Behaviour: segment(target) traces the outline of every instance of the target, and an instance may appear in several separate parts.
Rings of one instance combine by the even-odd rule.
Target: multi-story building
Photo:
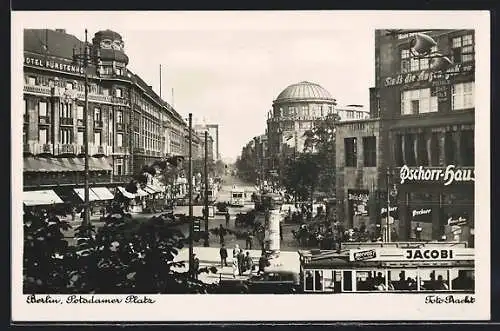
[[[347,104],[349,105],[341,106],[336,106],[335,108],[335,112],[339,115],[340,119],[340,121],[346,121],[357,120],[368,119],[370,116],[369,110],[368,112],[363,105],[353,104]]]
[[[204,139],[204,132],[207,131],[211,140],[213,141],[212,147],[212,151],[208,153],[210,154],[213,160],[218,160],[221,158],[219,150],[219,125],[217,124],[197,124],[193,126],[195,130],[202,139]]]
[[[64,187],[73,188],[83,185],[84,125],[87,121],[90,159],[90,184],[114,186],[129,181],[131,175],[145,165],[169,155],[184,155],[187,151],[187,124],[173,107],[161,99],[148,84],[127,68],[129,61],[122,38],[118,33],[108,30],[96,32],[89,47],[92,57],[99,55],[100,62],[90,65],[87,69],[89,85],[87,119],[84,118],[84,68],[73,61],[73,53],[82,53],[85,46],[83,42],[63,30],[27,29],[24,34],[24,107],[23,111],[24,125],[23,131],[24,157],[24,189]]]
[[[313,128],[315,121],[321,120],[328,114],[333,113],[336,101],[327,90],[315,83],[304,81],[289,86],[283,90],[273,102],[273,109],[268,113],[267,126],[267,135],[269,162],[267,169],[272,173],[279,172],[283,165],[284,160],[294,153],[298,153],[303,152],[305,139],[303,133]]]
[[[370,116],[379,119],[376,125],[369,120],[346,124],[337,139],[337,152],[343,149],[344,161],[340,157],[337,163],[338,213],[348,225],[354,226],[353,215],[359,210],[375,211],[368,217],[372,222],[383,223],[386,215],[387,196],[389,192],[390,220],[399,239],[406,240],[418,237],[425,240],[438,239],[468,240],[472,245],[474,222],[474,71],[474,30],[439,30],[418,32],[429,37],[423,37],[414,31],[396,31],[378,30],[375,34],[375,87],[370,90]],[[375,138],[375,167],[365,165],[365,161],[357,160],[362,144],[361,136],[366,136],[356,125],[370,127]],[[427,54],[418,56],[423,50],[427,50]]]

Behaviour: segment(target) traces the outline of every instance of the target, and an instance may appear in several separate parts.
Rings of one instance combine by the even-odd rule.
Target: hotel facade
[[[85,46],[83,42],[63,30],[25,29],[24,34],[24,47],[23,132],[24,190],[45,189],[57,189],[60,196],[66,196],[71,189],[83,186],[85,120],[87,125],[90,161],[89,166],[89,182],[91,186],[114,187],[128,183],[133,175],[144,166],[169,156],[187,156],[189,131],[187,123],[171,105],[161,99],[146,82],[127,68],[129,61],[121,34],[108,30],[96,32],[90,45],[90,55],[99,55],[99,62],[88,65],[88,118],[84,118],[85,97],[84,68],[73,61],[73,53],[82,53]],[[193,131],[193,157],[203,155],[202,138]]]

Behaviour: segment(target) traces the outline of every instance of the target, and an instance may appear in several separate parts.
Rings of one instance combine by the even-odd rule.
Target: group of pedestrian
[[[253,267],[253,261],[248,250],[245,255],[243,250],[239,248],[238,243],[233,250],[232,269],[234,279],[237,275],[242,276],[245,272],[249,271],[251,274]],[[220,249],[221,268],[228,266],[227,260],[228,254],[227,249],[223,243]]]

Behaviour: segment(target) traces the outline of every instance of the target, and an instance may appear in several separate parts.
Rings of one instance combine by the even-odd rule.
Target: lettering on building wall
[[[419,181],[443,182],[444,186],[447,186],[455,182],[471,182],[475,181],[474,174],[474,169],[456,167],[455,165],[448,165],[445,169],[441,168],[429,168],[421,166],[417,167],[409,167],[405,164],[400,170],[400,183],[403,184],[406,182]]]
[[[25,56],[24,61],[25,65],[38,67],[50,69],[54,70],[67,72],[71,73],[82,74],[84,73],[84,68],[80,66],[76,65],[59,62],[53,60],[47,59],[42,59],[34,57],[29,56]]]
[[[384,86],[387,87],[399,85],[403,85],[410,84],[418,82],[432,82],[436,80],[440,80],[442,84],[446,82],[448,86],[450,81],[450,77],[453,75],[467,74],[474,71],[474,65],[471,64],[465,65],[461,63],[458,63],[453,66],[444,72],[433,72],[429,70],[424,70],[419,72],[405,73],[399,74],[394,76],[386,77],[384,81]]]

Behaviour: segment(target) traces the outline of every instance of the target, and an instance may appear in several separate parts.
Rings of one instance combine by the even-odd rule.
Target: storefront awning
[[[108,188],[104,187],[93,187],[92,190],[100,199],[101,200],[110,200],[114,199],[114,195],[110,192]]]
[[[89,201],[97,201],[101,200],[99,196],[97,196],[89,187]],[[74,190],[78,195],[83,202],[85,200],[84,189],[85,188],[75,188]]]
[[[146,186],[146,190],[147,189],[154,193],[164,192],[164,188],[160,188],[159,186],[150,184]]]
[[[119,186],[117,188],[126,198],[133,199],[135,198],[135,194],[129,192],[124,189],[123,187]]]
[[[35,191],[23,191],[23,201],[24,205],[29,206],[47,205],[58,204],[63,203],[63,200],[52,190],[39,190]]]
[[[148,192],[149,194],[153,194],[157,193],[154,189],[149,186],[146,186],[144,189],[144,191]]]
[[[144,197],[149,195],[149,193],[139,188],[137,190],[136,196],[140,197]]]
[[[23,160],[23,168],[24,172],[56,172],[79,171],[84,171],[85,159],[78,157],[56,158],[30,157],[25,157]],[[89,171],[112,171],[112,167],[109,161],[103,157],[101,158],[89,157]]]

